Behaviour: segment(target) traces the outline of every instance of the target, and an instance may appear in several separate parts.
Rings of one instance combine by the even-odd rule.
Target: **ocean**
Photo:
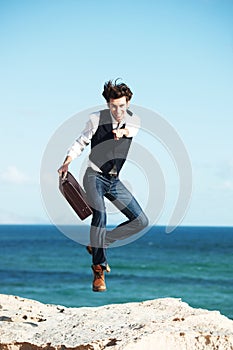
[[[96,306],[116,303],[135,302],[152,299],[170,297],[179,298],[193,307],[219,311],[233,320],[233,227],[196,227],[180,226],[170,234],[165,234],[165,227],[159,226],[154,226],[142,237],[128,245],[114,248],[108,250],[108,259],[112,269],[111,273],[106,275],[107,292],[101,293],[94,293],[91,289],[92,280],[91,259],[84,246],[66,237],[54,225],[0,225],[0,293],[14,295],[37,300],[44,303],[63,305],[69,307]],[[82,230],[81,226],[76,230]]]

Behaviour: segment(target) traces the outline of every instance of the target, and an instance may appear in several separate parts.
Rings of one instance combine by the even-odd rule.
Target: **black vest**
[[[112,119],[109,108],[104,110],[100,111],[100,118],[98,127],[95,133],[92,138],[91,143],[91,152],[89,158],[92,162],[100,168],[103,173],[107,174],[115,165],[116,169],[118,175],[125,161],[132,141],[132,137],[128,137],[124,136],[118,140],[114,140],[114,135],[112,131],[113,130],[112,123]],[[131,110],[126,112],[131,116],[132,116]],[[125,124],[120,127],[125,129]]]

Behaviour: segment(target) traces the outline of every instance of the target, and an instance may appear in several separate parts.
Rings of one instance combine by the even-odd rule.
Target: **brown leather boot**
[[[94,274],[93,285],[93,291],[98,292],[102,292],[106,291],[106,288],[104,275],[104,271],[101,265],[92,265],[92,269]]]
[[[92,248],[89,244],[87,247],[86,245],[86,249],[89,254],[92,255]],[[106,272],[109,273],[111,272],[111,269],[109,265],[107,263],[106,266]]]

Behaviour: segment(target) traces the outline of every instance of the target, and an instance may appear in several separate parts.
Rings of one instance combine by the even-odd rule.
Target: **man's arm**
[[[129,137],[135,137],[137,134],[139,130],[140,126],[140,118],[135,114],[131,115],[133,116],[126,116],[126,125],[124,129],[114,129],[113,131],[115,140],[118,140],[124,136]]]
[[[62,177],[65,178],[68,170],[69,165],[72,161],[74,159],[80,155],[84,149],[90,142],[94,133],[95,133],[99,123],[99,119],[100,113],[97,112],[90,115],[90,118],[87,123],[85,128],[78,139],[74,142],[70,148],[67,153],[67,155],[62,165],[58,170],[60,176],[64,176]]]
[[[66,156],[66,157],[62,165],[58,170],[59,174],[59,176],[62,176],[63,180],[66,176],[68,171],[69,164],[70,164],[72,160],[71,156]]]

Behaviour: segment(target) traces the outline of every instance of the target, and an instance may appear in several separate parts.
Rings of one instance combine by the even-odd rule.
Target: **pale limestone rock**
[[[0,295],[0,350],[101,350],[105,349],[114,350],[233,350],[233,321],[222,315],[218,312],[192,308],[187,304],[178,299],[170,298],[159,299],[136,303],[109,305],[98,307],[67,308],[62,306],[48,305],[14,296]]]

